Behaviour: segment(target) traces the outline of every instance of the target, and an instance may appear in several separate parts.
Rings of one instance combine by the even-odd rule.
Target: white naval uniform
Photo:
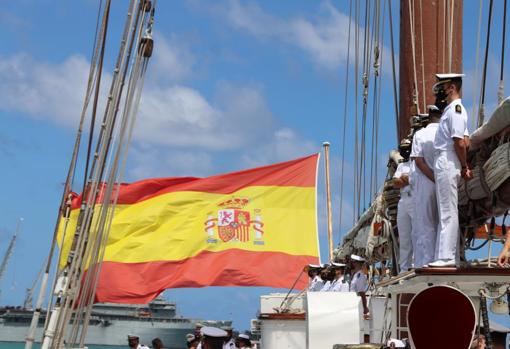
[[[350,286],[350,291],[358,293],[359,292],[366,292],[368,288],[368,280],[366,275],[360,270],[360,271],[356,272],[353,277]]]
[[[415,239],[414,247],[414,264],[415,268],[420,268],[429,263],[435,260],[436,239],[437,233],[438,218],[435,183],[428,178],[418,167],[415,162],[415,168],[413,174],[412,196],[414,199],[414,213],[412,217],[412,238]],[[410,156],[414,158],[422,157],[429,168],[434,172],[434,141],[436,132],[438,128],[438,123],[430,123],[424,128],[417,131],[413,138],[412,151]]]
[[[150,349],[149,347],[142,344],[138,344],[137,348],[135,349]]]
[[[343,277],[342,278],[337,280],[333,280],[327,292],[349,292],[349,284],[346,282],[345,281]]]
[[[437,238],[437,252],[436,259],[455,260],[457,257],[457,246],[459,242],[458,193],[458,184],[460,177],[461,165],[454,148],[454,142],[453,138],[462,138],[468,135],[467,124],[467,114],[465,109],[461,103],[461,99],[456,99],[449,104],[445,109],[442,115],[436,134],[434,141],[435,154],[434,171],[439,219]]]
[[[223,344],[223,349],[236,349],[235,342],[233,338],[230,339],[230,340]]]
[[[413,251],[413,242],[416,240],[412,238],[412,217],[414,213],[414,203],[411,190],[411,185],[408,185],[400,189],[400,199],[398,203],[397,214],[397,222],[399,237],[399,241],[400,245],[399,250],[399,261],[400,269],[402,272],[407,270],[412,267]],[[413,164],[409,161],[399,164],[394,174],[393,178],[399,178],[404,174],[408,175],[410,179],[412,175],[412,168]]]
[[[316,275],[312,281],[311,281],[309,286],[308,289],[309,292],[316,292],[321,291],[321,290],[324,286],[324,282],[320,276],[318,274],[317,277]]]
[[[323,286],[319,291],[323,292],[327,292],[331,286],[332,282],[330,281],[326,281]]]

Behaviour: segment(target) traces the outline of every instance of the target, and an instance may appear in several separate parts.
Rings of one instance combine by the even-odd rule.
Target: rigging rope
[[[450,17],[449,30],[448,47],[449,53],[448,68],[448,72],[452,72],[452,64],[453,56],[452,58],[453,41],[454,21],[455,0],[451,0],[451,6]]]
[[[80,346],[83,346],[90,315],[102,259],[114,210],[116,203],[116,195],[118,195],[119,190],[114,190],[122,180],[119,176],[119,161],[127,155],[130,137],[126,143],[126,132],[130,132],[126,126],[133,122],[136,115],[131,114],[133,99],[133,94],[141,77],[139,76],[140,66],[140,58],[141,50],[138,50],[138,55],[133,64],[131,71],[125,103],[121,117],[121,124],[116,134],[119,139],[113,143],[116,149],[115,154],[110,159],[106,173],[109,173],[106,185],[104,198],[96,225],[92,230],[96,235],[92,245],[88,246],[83,259],[85,262],[90,260],[87,274],[81,275],[80,279],[85,277],[84,287],[80,290],[85,296],[78,299],[78,309],[84,309],[84,311],[78,313],[79,319],[84,318],[84,320],[73,322],[79,324],[83,323],[80,340]],[[141,11],[138,12],[132,30],[130,45],[126,62],[130,62],[130,56],[134,42],[140,42],[141,34],[146,19],[139,14],[145,12],[149,2],[144,2]],[[79,328],[73,328],[68,343],[76,343],[76,338]],[[83,265],[82,270],[86,269],[87,265]],[[139,99],[134,102],[138,103]]]
[[[344,113],[343,124],[342,147],[342,155],[340,186],[340,204],[339,227],[339,231],[340,233],[339,240],[340,242],[342,228],[343,218],[343,206],[344,198],[343,194],[344,184],[345,152],[347,122],[348,100],[349,83],[350,59],[351,33],[352,11],[352,0],[350,0],[349,7],[349,13],[348,36],[347,54],[346,61],[346,72],[344,94]]]
[[[101,17],[101,11],[103,4],[102,0],[99,3],[95,34],[88,80],[84,103],[82,109],[77,133],[74,145],[72,157],[70,162],[67,176],[55,225],[52,241],[48,255],[46,265],[45,272],[42,278],[38,297],[30,326],[28,331],[25,345],[25,349],[31,349],[33,343],[35,339],[35,331],[38,324],[41,313],[41,308],[43,304],[54,252],[57,241],[58,232],[61,222],[62,213],[66,212],[68,209],[66,205],[68,198],[74,179],[83,128],[89,101],[92,94],[95,78],[97,74],[96,64],[100,46],[98,42],[98,38],[104,35],[103,25],[101,25],[101,30],[98,36],[98,30]],[[47,314],[50,313],[53,307],[53,298],[49,298]],[[48,323],[49,316],[46,316],[45,329]],[[64,225],[64,233],[67,226],[67,222]],[[53,284],[56,285],[56,278]]]
[[[358,108],[358,89],[359,55],[359,36],[360,26],[357,24],[355,34],[355,72],[354,76],[355,86],[355,125],[354,132],[355,130],[354,151],[354,177],[353,212],[353,219],[352,224],[354,224],[357,218],[360,214],[359,210],[358,197],[359,178],[358,163],[358,147],[358,125],[359,121]],[[356,1],[355,15],[356,19],[356,23],[359,23],[360,15],[360,2]]]
[[[361,128],[360,159],[359,163],[360,167],[359,173],[360,177],[360,187],[358,187],[358,210],[361,214],[361,200],[363,200],[363,207],[366,207],[365,199],[366,197],[365,193],[366,187],[366,178],[365,174],[366,170],[365,162],[366,148],[365,140],[366,134],[367,108],[368,97],[370,61],[370,45],[369,41],[370,35],[370,22],[369,20],[371,1],[369,0],[366,2],[365,13],[365,21],[363,51],[363,76],[362,74],[363,92],[362,119]]]
[[[376,99],[377,103],[375,118],[375,127],[376,131],[375,133],[375,137],[374,166],[374,195],[374,199],[377,195],[378,175],[378,160],[379,138],[379,132],[381,103],[382,83],[382,73],[379,78],[380,82]],[[385,29],[385,21],[386,7],[387,3],[385,0],[384,4],[382,18],[382,24],[381,37],[380,42],[383,43],[384,41]],[[384,49],[384,45],[381,45],[380,64],[382,70],[383,65]]]
[[[479,12],[477,29],[477,35],[475,61],[475,75],[473,85],[473,91],[477,90],[478,85],[479,75],[479,64],[481,33],[482,16],[483,10],[483,0],[480,0],[479,5]],[[476,117],[475,119],[476,111],[476,93],[473,93],[472,111],[471,115],[472,127],[473,130],[476,129]]]
[[[420,23],[420,33],[421,55],[421,66],[422,90],[423,110],[426,111],[426,95],[425,90],[426,92],[425,79],[425,64],[424,59],[425,53],[424,55],[423,30],[423,17],[422,4],[422,0],[419,0]]]
[[[414,10],[413,6],[414,2],[412,0],[408,0],[409,12],[409,22],[411,38],[412,53],[413,69],[413,76],[414,80],[413,89],[413,104],[416,108],[416,111],[419,115],[420,109],[418,101],[418,84],[417,79],[416,56],[415,42],[414,19]]]
[[[398,137],[399,121],[399,110],[398,101],[397,82],[396,75],[395,54],[394,43],[393,26],[392,11],[392,7],[391,0],[388,0],[389,6],[389,21],[390,31],[391,53],[392,67],[393,87],[393,91],[395,114],[396,131],[397,139],[397,144],[399,141]]]
[[[83,189],[83,198],[76,228],[63,279],[63,293],[58,296],[49,321],[42,348],[55,347],[72,346],[79,340],[82,347],[91,313],[92,302],[97,284],[100,261],[102,260],[118,192],[114,191],[123,176],[130,140],[143,86],[143,80],[152,48],[152,40],[151,35],[154,11],[149,0],[131,0],[126,21],[103,120],[90,170],[86,172],[87,182]],[[131,56],[135,42],[140,44],[136,57],[131,63]],[[108,0],[103,17],[107,24],[110,5],[110,0]],[[121,100],[124,101],[119,127],[117,121]],[[124,84],[129,71],[127,94],[123,96]],[[147,20],[149,24],[146,35],[141,35]],[[69,333],[66,331],[72,317],[73,319]],[[98,213],[94,214],[95,206],[99,207]],[[56,329],[54,339],[50,333]],[[98,89],[100,77],[95,82]],[[105,36],[107,30],[102,30]]]
[[[500,82],[498,90],[498,103],[502,102],[504,98],[504,62],[505,52],[506,30],[506,22],[507,4],[507,0],[504,0],[503,22],[502,35],[501,61],[500,68]]]
[[[482,78],[482,83],[480,97],[480,103],[478,117],[478,121],[477,126],[479,127],[483,125],[485,114],[484,108],[485,100],[485,93],[487,73],[488,60],[488,56],[490,43],[490,39],[491,25],[493,6],[493,0],[490,0],[489,8],[487,33],[486,40],[485,56],[484,63]]]
[[[371,151],[370,158],[370,174],[369,197],[369,202],[372,202],[374,195],[374,189],[377,185],[377,181],[373,181],[377,174],[373,172],[378,170],[375,163],[375,158],[377,150],[376,137],[379,107],[378,103],[379,99],[378,98],[379,94],[381,77],[380,70],[382,63],[382,59],[380,45],[382,41],[381,34],[381,19],[380,21],[381,13],[380,2],[376,2],[374,33],[375,42],[374,47],[374,86],[373,93],[372,126]],[[384,12],[386,4],[384,1]]]

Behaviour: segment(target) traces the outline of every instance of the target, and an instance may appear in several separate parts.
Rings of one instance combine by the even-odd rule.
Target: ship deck
[[[376,293],[415,293],[427,287],[438,285],[452,285],[461,289],[469,295],[473,296],[477,296],[480,288],[490,284],[499,288],[506,288],[510,286],[510,269],[500,268],[476,267],[457,268],[453,267],[447,268],[423,268],[417,269],[403,273],[395,277],[382,281],[375,285]]]

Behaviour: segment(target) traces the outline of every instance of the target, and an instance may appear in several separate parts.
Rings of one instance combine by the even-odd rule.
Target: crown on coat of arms
[[[248,204],[250,200],[247,198],[232,198],[218,204],[218,207],[224,208],[237,209],[241,209],[243,208]]]

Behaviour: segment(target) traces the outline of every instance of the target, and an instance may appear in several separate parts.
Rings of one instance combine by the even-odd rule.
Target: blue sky
[[[345,155],[346,177],[343,227],[339,227],[339,193],[347,38],[349,15],[349,1],[300,1],[189,0],[185,1],[158,1],[155,29],[155,52],[150,65],[126,174],[126,181],[163,176],[206,176],[286,160],[320,151],[322,142],[331,141],[335,245],[353,220],[353,93],[352,66],[349,90],[349,113]],[[15,228],[18,217],[25,217],[24,225],[6,274],[0,284],[0,304],[22,304],[25,288],[32,284],[48,251],[59,200],[64,182],[84,93],[97,12],[96,1],[60,2],[19,0],[4,3],[0,12],[0,160],[3,165],[0,175],[1,200],[0,251],[4,251]],[[246,329],[258,309],[259,295],[277,290],[266,288],[230,288],[181,289],[166,291],[167,298],[177,301],[181,314],[196,317],[233,319],[237,328]],[[392,101],[389,38],[386,18],[382,73],[381,119],[378,147],[379,185],[385,174],[386,153],[397,145]],[[478,1],[464,1],[464,70],[468,75],[464,87],[465,103],[469,111],[473,103]],[[488,76],[487,103],[489,111],[494,109],[499,76],[502,0],[496,3]],[[125,11],[124,4],[117,1],[113,6],[109,54],[105,62],[111,72]],[[323,259],[326,259],[324,174],[321,169],[319,180],[319,232]],[[398,33],[398,1],[393,1],[395,26]],[[484,2],[483,29],[486,24],[487,2]]]

